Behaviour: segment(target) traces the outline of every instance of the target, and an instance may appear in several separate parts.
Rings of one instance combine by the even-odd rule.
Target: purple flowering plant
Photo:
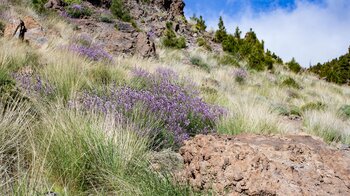
[[[69,6],[66,9],[67,16],[68,16],[72,18],[81,18],[85,16],[90,16],[91,14],[91,10],[89,8],[79,4],[73,4]]]
[[[157,136],[155,139],[156,141],[163,140],[163,146],[178,147],[191,136],[201,133],[206,134],[214,131],[215,124],[224,113],[223,108],[205,103],[200,97],[193,83],[180,84],[178,75],[171,70],[162,68],[153,73],[140,69],[133,70],[134,81],[132,86],[126,86],[120,87],[114,86],[110,87],[105,93],[101,94],[85,92],[77,101],[81,109],[107,115],[113,113],[118,114],[122,114],[128,117],[136,110],[141,110],[141,113],[144,114],[143,118],[147,118],[151,117],[155,119],[161,127],[157,127],[154,131]]]
[[[54,86],[49,83],[49,82],[38,75],[34,74],[20,73],[13,73],[12,76],[16,82],[17,86],[28,96],[50,96],[54,94],[55,90]]]
[[[93,43],[93,42],[92,38],[85,34],[83,34],[73,39],[72,44],[68,46],[69,50],[77,53],[90,59],[94,61],[109,61],[109,62],[113,60],[113,57],[107,52],[103,49],[103,47],[97,44]]]
[[[235,68],[233,75],[234,73],[235,81],[239,83],[243,83],[247,78],[248,77],[248,73],[246,69],[242,68],[237,68],[236,70]]]

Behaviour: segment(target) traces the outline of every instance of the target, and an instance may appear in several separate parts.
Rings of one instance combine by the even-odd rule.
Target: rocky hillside
[[[200,19],[186,19],[183,12],[184,4],[182,0],[64,0],[41,0],[25,1],[0,1],[0,195],[318,195],[348,195],[350,191],[350,98],[350,87],[325,82],[310,74],[301,70],[299,65],[293,61],[285,65],[277,55],[265,49],[263,43],[251,29],[243,38],[238,28],[234,35],[227,34],[223,22],[216,33],[205,32],[205,23]],[[22,19],[27,30],[22,42],[18,32],[13,35]]]

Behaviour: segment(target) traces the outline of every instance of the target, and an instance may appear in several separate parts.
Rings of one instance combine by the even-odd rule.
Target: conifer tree
[[[205,24],[205,22],[202,16],[198,17],[200,18],[196,18],[196,23],[197,21],[196,25],[196,29],[200,31],[205,31],[207,27]]]
[[[239,28],[238,25],[235,30],[234,37],[238,39],[241,39],[241,33],[242,33]]]
[[[214,40],[219,43],[223,43],[222,42],[227,36],[226,28],[225,28],[223,20],[221,16],[220,15],[218,26],[218,30],[216,31]]]

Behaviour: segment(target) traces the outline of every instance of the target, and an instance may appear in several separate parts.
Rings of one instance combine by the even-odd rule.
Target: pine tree
[[[205,31],[207,27],[205,24],[205,22],[202,16],[198,17],[200,18],[196,18],[196,23],[197,21],[196,25],[196,29],[200,31]]]
[[[234,37],[238,39],[241,39],[241,33],[242,33],[239,28],[238,25],[235,30]]]
[[[223,20],[221,16],[220,15],[218,26],[218,30],[216,31],[214,40],[219,43],[223,43],[222,42],[227,36],[226,28],[225,28]]]

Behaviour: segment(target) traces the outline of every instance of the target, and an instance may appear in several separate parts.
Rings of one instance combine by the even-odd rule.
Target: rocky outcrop
[[[137,35],[136,50],[136,54],[140,55],[142,57],[152,57],[156,55],[156,48],[154,42],[151,41],[149,37],[144,33],[139,33],[138,37]]]
[[[177,16],[182,16],[184,15],[184,11],[185,3],[182,1],[184,0],[153,0],[152,3],[159,8],[163,10],[168,12],[169,14],[170,15],[174,17]]]
[[[47,9],[63,9],[61,8],[66,5],[65,4],[62,0],[50,0],[43,6]]]
[[[24,22],[25,26],[27,29],[24,39],[29,41],[29,43],[35,46],[40,46],[48,42],[46,35],[46,34],[43,28],[37,20],[30,16],[26,16],[22,19]],[[4,31],[4,36],[9,38],[13,37],[13,35],[20,21],[18,20],[11,20],[15,22],[9,23],[7,24]],[[19,31],[18,33],[14,36],[18,36]]]
[[[350,151],[346,150],[337,150],[331,148],[321,141],[313,139],[311,136],[288,136],[282,137],[276,136],[272,137],[256,135],[225,136],[207,135],[198,135],[192,140],[185,142],[185,145],[179,150],[184,159],[185,168],[179,175],[182,182],[189,182],[196,190],[213,190],[220,195],[226,194],[231,195],[345,195],[350,195]]]

